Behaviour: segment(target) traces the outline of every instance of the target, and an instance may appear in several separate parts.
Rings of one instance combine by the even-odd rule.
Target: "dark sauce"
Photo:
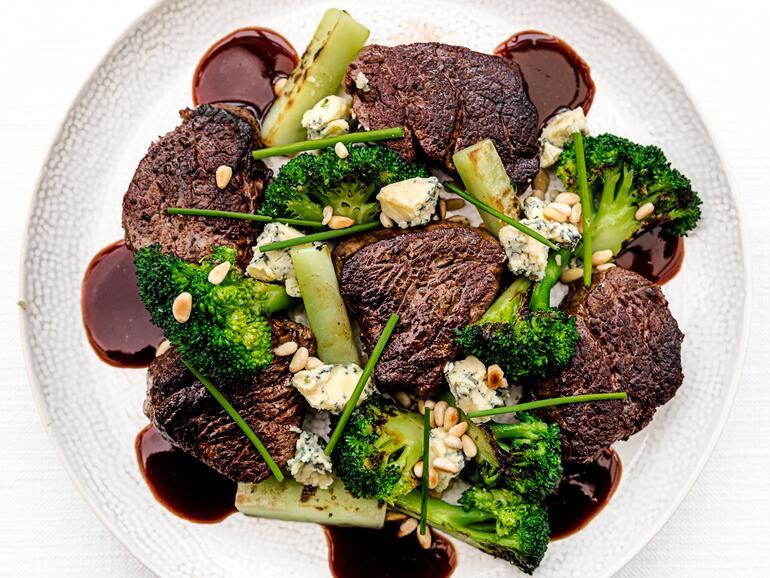
[[[595,461],[588,464],[569,464],[565,466],[562,478],[555,492],[547,500],[552,540],[562,539],[584,528],[606,505],[614,492],[621,478],[622,468],[619,456],[612,450],[608,450]]]
[[[89,341],[100,358],[109,364],[120,367],[145,367],[153,360],[156,348],[163,340],[163,332],[150,322],[150,318],[139,296],[132,253],[121,240],[101,250],[89,264],[82,283],[81,306],[86,333]]]
[[[661,285],[669,281],[680,271],[685,256],[684,238],[680,237],[670,238],[662,236],[660,227],[653,227],[644,231],[627,244],[618,255],[615,262],[618,266],[631,270],[645,277],[656,284]]]
[[[276,32],[266,28],[254,27],[236,30],[214,44],[205,54],[196,68],[193,79],[192,95],[194,105],[209,103],[228,103],[244,105],[256,111],[258,119],[265,113],[275,98],[273,85],[277,79],[287,77],[295,67],[298,61],[297,53],[287,39]]]
[[[513,61],[520,67],[529,97],[537,110],[539,126],[544,126],[548,119],[561,109],[582,106],[585,113],[589,110],[593,100],[595,89],[588,64],[566,43],[555,36],[534,30],[527,30],[513,35],[495,48],[494,54]]]
[[[401,539],[397,538],[397,523],[389,523],[381,530],[356,528],[324,527],[329,547],[329,563],[332,575],[338,578],[447,578],[453,573],[457,562],[456,551],[450,542],[434,532],[431,548],[426,550],[421,547],[414,535],[409,535]]]
[[[135,447],[140,469],[155,498],[170,511],[178,516],[193,522],[204,523],[215,523],[221,521],[236,511],[234,506],[237,484],[193,457],[173,447],[152,425],[148,425],[136,436]]]

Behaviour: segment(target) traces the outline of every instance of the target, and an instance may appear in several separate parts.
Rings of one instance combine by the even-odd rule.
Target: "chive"
[[[495,408],[467,413],[469,418],[476,418],[517,412],[554,406],[574,403],[598,401],[627,399],[627,392],[618,392],[614,393],[587,394],[544,399],[515,405]]]
[[[421,506],[419,531],[421,535],[425,535],[428,504],[428,494],[430,463],[430,416],[431,408],[426,406],[424,416],[424,427],[423,440],[424,444],[423,459],[423,473],[421,487]]]
[[[550,248],[556,250],[560,250],[555,244],[534,230],[477,199],[451,182],[444,182],[443,186],[450,191],[456,194],[479,209],[501,220],[507,224],[512,226],[521,232],[531,237]]]
[[[217,401],[240,428],[255,447],[267,465],[278,482],[284,481],[284,476],[280,469],[256,434],[237,411],[213,384],[195,368],[182,359],[183,363],[204,386],[207,390]]]
[[[350,398],[347,402],[340,418],[329,440],[324,452],[327,456],[331,455],[349,420],[356,406],[362,392],[373,372],[374,368],[386,345],[399,319],[398,315],[394,313],[390,317],[377,342],[365,366],[357,384]]]
[[[261,245],[257,248],[263,253],[269,251],[278,250],[318,241],[323,241],[367,231],[378,228],[382,225],[378,222],[370,222],[341,229],[329,230],[271,243]]]
[[[577,167],[579,195],[581,199],[582,211],[582,222],[583,228],[582,235],[583,253],[584,285],[590,288],[592,273],[592,244],[591,225],[593,204],[588,187],[584,145],[583,136],[580,132],[576,132],[572,135],[574,143],[576,163]]]
[[[403,126],[390,128],[346,134],[327,138],[303,141],[282,146],[260,149],[252,151],[252,157],[256,160],[277,156],[285,156],[300,152],[312,150],[317,150],[332,146],[340,142],[346,144],[370,142],[400,138],[404,136]]]
[[[323,227],[322,223],[318,221],[279,217],[275,218],[269,216],[249,213],[243,213],[226,211],[173,207],[168,207],[167,213],[173,215],[182,215],[237,219],[248,220],[267,223],[274,222],[284,223],[293,225],[311,227]]]

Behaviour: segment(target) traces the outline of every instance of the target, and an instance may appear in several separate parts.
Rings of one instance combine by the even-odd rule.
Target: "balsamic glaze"
[[[654,227],[646,230],[625,245],[614,262],[619,266],[631,270],[645,277],[658,285],[662,285],[669,281],[680,271],[685,256],[684,237],[669,238],[662,236],[660,227]]]

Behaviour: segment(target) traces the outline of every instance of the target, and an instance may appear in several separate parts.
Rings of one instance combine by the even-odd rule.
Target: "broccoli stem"
[[[295,246],[319,241],[323,241],[350,235],[368,231],[382,226],[378,221],[353,226],[342,229],[330,230],[267,244],[259,245],[259,251],[264,252],[284,249]]]
[[[252,156],[254,160],[258,160],[270,157],[279,156],[286,156],[305,151],[318,150],[335,145],[338,143],[348,144],[370,142],[400,138],[404,136],[403,127],[394,127],[390,128],[346,134],[327,138],[303,141],[286,145],[260,149],[252,151]]]
[[[616,255],[621,249],[624,242],[633,236],[640,227],[640,222],[634,217],[638,207],[633,188],[634,179],[632,170],[624,166],[622,178],[618,170],[604,171],[604,187],[599,208],[592,220],[592,227],[595,233],[592,240],[594,251],[609,249]]]
[[[546,268],[544,279],[537,283],[533,289],[530,301],[530,309],[534,311],[542,310],[546,310],[550,308],[550,291],[559,279],[570,258],[571,252],[566,249],[562,249],[555,253],[551,252]]]
[[[467,413],[469,418],[477,418],[537,409],[548,407],[575,403],[627,399],[627,392],[613,392],[611,393],[588,394],[544,399],[508,406],[500,407],[472,412]]]
[[[264,292],[265,296],[263,300],[262,307],[263,312],[268,315],[285,310],[295,304],[295,299],[288,295],[282,285],[276,284],[265,284]]]
[[[300,219],[277,217],[275,218],[264,215],[256,214],[204,209],[198,209],[175,207],[168,207],[167,214],[174,215],[199,216],[217,218],[226,218],[248,220],[267,223],[276,222],[299,226],[314,227],[324,227],[320,221],[313,221]]]
[[[582,233],[584,278],[584,285],[590,288],[592,273],[592,224],[593,200],[588,185],[583,135],[578,131],[573,134],[578,180],[578,186],[582,207],[582,221],[583,229]]]
[[[497,298],[482,317],[477,323],[481,324],[488,323],[509,323],[518,313],[524,304],[524,300],[531,285],[531,281],[523,277],[519,277]]]

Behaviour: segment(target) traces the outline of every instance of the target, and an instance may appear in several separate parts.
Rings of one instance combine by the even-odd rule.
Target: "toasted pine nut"
[[[458,223],[462,225],[468,226],[470,225],[470,221],[466,216],[462,215],[456,215],[446,218],[447,222],[451,222]]]
[[[582,203],[578,203],[574,205],[573,204],[569,218],[569,223],[576,224],[580,222],[582,215]]]
[[[543,212],[543,216],[547,219],[559,222],[566,222],[570,213],[568,211],[566,214],[557,208],[553,207],[554,203],[552,203],[545,207]]]
[[[419,523],[415,518],[408,518],[401,524],[398,530],[397,535],[398,538],[402,538],[412,532],[418,527]]]
[[[418,403],[418,410],[421,415],[424,415],[425,411],[425,400],[419,398]]]
[[[541,168],[533,180],[532,185],[533,190],[547,191],[550,180],[548,173]]]
[[[289,365],[289,371],[292,373],[297,373],[305,368],[309,359],[309,350],[305,347],[299,347],[293,356]]]
[[[227,260],[212,268],[208,275],[208,282],[214,285],[218,285],[222,283],[226,277],[231,267],[231,263]]]
[[[444,421],[443,425],[444,429],[448,430],[458,423],[459,419],[459,414],[458,410],[454,407],[448,407],[444,414]]]
[[[637,210],[635,214],[635,220],[642,220],[650,215],[654,212],[655,208],[654,203],[648,202],[640,206]]]
[[[538,188],[533,188],[532,195],[530,195],[541,200],[545,200],[545,194],[543,190]]]
[[[463,450],[466,457],[471,458],[475,457],[477,453],[477,447],[471,438],[467,435],[463,435],[461,439]]]
[[[447,208],[446,200],[442,198],[440,198],[438,202],[438,212],[439,220],[443,220],[446,218]]]
[[[310,356],[305,366],[305,369],[310,370],[314,369],[323,365],[322,361],[316,357],[312,356]]]
[[[402,407],[407,408],[412,405],[412,398],[406,393],[402,391],[396,391],[394,395],[397,401]]]
[[[444,437],[444,444],[449,447],[453,449],[458,449],[456,450],[462,449],[463,446],[460,438],[450,434]]]
[[[433,412],[435,419],[436,425],[440,427],[443,425],[444,421],[445,412],[448,407],[448,403],[445,401],[440,401],[436,403]]]
[[[496,364],[492,364],[487,370],[487,384],[490,389],[494,390],[498,389],[501,385],[504,378],[503,372],[501,367]]]
[[[584,272],[583,268],[579,267],[571,268],[564,270],[560,277],[560,281],[564,283],[571,283],[577,280],[582,278],[584,276]]]
[[[406,515],[400,512],[394,511],[387,511],[385,519],[387,522],[400,521],[404,520],[408,517]]]
[[[558,211],[567,217],[569,217],[571,210],[571,206],[567,204],[559,202],[554,201],[548,205],[550,207]]]
[[[273,85],[273,90],[276,97],[280,96],[281,93],[287,82],[287,78],[283,77],[284,78],[279,78]]]
[[[274,349],[274,354],[280,357],[283,357],[291,355],[293,356],[298,349],[298,344],[294,341],[288,341],[281,344]]]
[[[391,228],[395,225],[394,224],[393,220],[383,212],[380,212],[379,218],[382,225],[386,228]]]
[[[418,478],[422,478],[424,466],[422,461],[418,462],[413,468],[413,472],[414,476]]]
[[[580,202],[580,198],[577,194],[569,192],[562,192],[557,195],[555,202],[567,205],[571,207],[575,205]]]
[[[429,489],[435,489],[438,484],[438,472],[432,466],[429,470],[428,481],[428,485]]]
[[[612,250],[607,249],[593,252],[591,257],[592,265],[596,266],[601,265],[608,262],[612,258],[613,254]]]
[[[156,347],[155,357],[159,357],[161,356],[169,350],[171,346],[170,342],[168,340],[164,340],[159,344],[157,348]]]
[[[431,532],[427,525],[426,525],[424,534],[420,532],[419,527],[416,532],[417,538],[420,545],[423,549],[430,549],[432,541]]]
[[[616,267],[615,263],[605,263],[596,267],[596,271],[599,272],[603,272],[614,267]]]
[[[188,292],[182,292],[174,299],[172,306],[172,313],[177,322],[182,323],[186,323],[190,318],[192,310],[192,295]]]
[[[333,216],[333,209],[332,207],[328,205],[324,207],[322,214],[322,225],[328,225],[330,221]]]
[[[448,431],[448,433],[457,437],[462,437],[466,432],[468,428],[468,423],[464,421],[451,427]]]
[[[445,200],[446,206],[447,211],[453,211],[462,209],[466,204],[464,200],[460,198],[450,198]]]
[[[444,457],[437,457],[432,461],[432,465],[435,469],[446,472],[456,474],[454,473],[459,473],[459,469],[457,465],[448,459]]]
[[[328,223],[328,227],[335,230],[347,228],[355,224],[354,220],[348,217],[336,215],[331,217]]]
[[[229,183],[232,177],[233,171],[231,167],[226,165],[221,165],[216,169],[215,178],[218,189],[225,189]]]
[[[336,155],[341,159],[346,159],[349,155],[349,151],[345,144],[341,142],[337,142],[334,147]]]

